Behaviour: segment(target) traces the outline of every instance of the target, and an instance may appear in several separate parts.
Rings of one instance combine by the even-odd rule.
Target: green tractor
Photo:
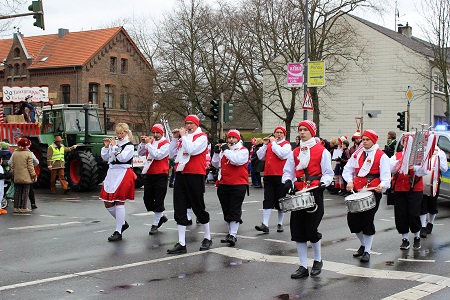
[[[34,152],[40,163],[37,169],[38,178],[35,186],[41,188],[50,188],[50,172],[47,166],[47,150],[49,145],[53,143],[54,137],[58,135],[62,137],[64,146],[68,147],[77,144],[76,148],[66,154],[65,163],[66,161],[65,174],[69,185],[72,190],[82,192],[91,190],[97,185],[103,181],[106,175],[108,167],[107,163],[102,160],[101,155],[101,149],[103,146],[103,139],[110,136],[106,135],[106,130],[102,132],[98,111],[98,106],[93,104],[60,104],[56,105],[48,105],[42,108],[42,119],[41,134],[37,136],[26,136],[31,140],[32,144],[30,150]],[[134,187],[138,188],[143,185],[143,177],[141,173],[143,164],[143,160],[135,154],[133,169],[137,176]]]

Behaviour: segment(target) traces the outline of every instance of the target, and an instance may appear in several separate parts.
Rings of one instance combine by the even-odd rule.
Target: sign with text
[[[11,87],[3,86],[3,102],[47,102],[49,101],[48,94],[48,87]]]
[[[302,86],[303,82],[303,64],[301,63],[288,63],[287,68],[287,87],[292,88],[297,88]]]
[[[307,83],[308,87],[315,87],[324,86],[325,84],[325,68],[324,61],[312,61],[308,63],[308,79]]]

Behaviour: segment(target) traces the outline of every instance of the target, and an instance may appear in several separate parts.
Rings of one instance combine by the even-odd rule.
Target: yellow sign
[[[409,85],[408,88],[406,92],[407,99],[410,101],[413,99],[414,95],[414,94],[411,87]]]
[[[307,74],[308,72],[308,78],[307,83],[308,87],[313,87],[324,86],[325,84],[325,68],[324,61],[313,61],[308,63]]]

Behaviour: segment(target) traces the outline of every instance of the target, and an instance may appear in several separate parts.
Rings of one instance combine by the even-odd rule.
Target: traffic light
[[[38,0],[36,1],[32,1],[32,3],[28,8],[28,10],[32,11],[36,14],[33,15],[33,18],[35,19],[35,23],[34,21],[33,25],[42,29],[45,30],[44,19],[44,14],[42,0]]]
[[[213,100],[209,103],[211,104],[210,112],[211,110],[212,114],[210,117],[214,122],[218,123],[220,120],[220,100]]]
[[[404,112],[399,112],[396,114],[400,117],[397,120],[398,123],[397,128],[401,129],[399,130],[405,131],[406,129],[406,125],[405,112],[403,111]]]
[[[224,103],[224,122],[228,122],[233,120],[233,115],[232,117],[233,109],[232,111],[233,104],[228,103]]]

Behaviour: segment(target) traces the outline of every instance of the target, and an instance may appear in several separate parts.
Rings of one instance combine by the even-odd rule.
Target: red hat
[[[342,137],[338,138],[338,142],[342,144],[344,140],[347,140],[348,139],[347,136],[340,136]]]
[[[275,132],[275,131],[279,130],[283,131],[284,135],[286,135],[286,129],[282,126],[277,126],[274,130],[274,134]]]
[[[361,139],[361,132],[358,128],[352,137],[352,139]]]
[[[371,130],[365,130],[362,135],[362,136],[366,136],[367,137],[371,140],[372,140],[373,143],[377,143],[378,137],[377,133],[375,131]]]
[[[199,118],[195,115],[189,115],[185,118],[185,122],[189,121],[195,123],[197,127],[198,125],[199,127]]]
[[[162,135],[164,135],[164,129],[163,125],[159,124],[155,124],[155,126],[154,124],[151,130],[154,131],[156,131],[160,133]]]
[[[313,135],[311,136],[315,136],[317,131],[316,124],[312,121],[308,120],[304,120],[299,123],[298,128],[301,126],[305,126],[310,132]]]
[[[239,142],[240,138],[241,140],[240,133],[238,130],[234,129],[230,130],[229,129],[227,136],[228,137],[234,137],[238,139]]]
[[[18,142],[17,143],[18,147],[22,149],[26,149],[27,147],[31,145],[31,143],[29,139],[25,138],[20,138]]]

